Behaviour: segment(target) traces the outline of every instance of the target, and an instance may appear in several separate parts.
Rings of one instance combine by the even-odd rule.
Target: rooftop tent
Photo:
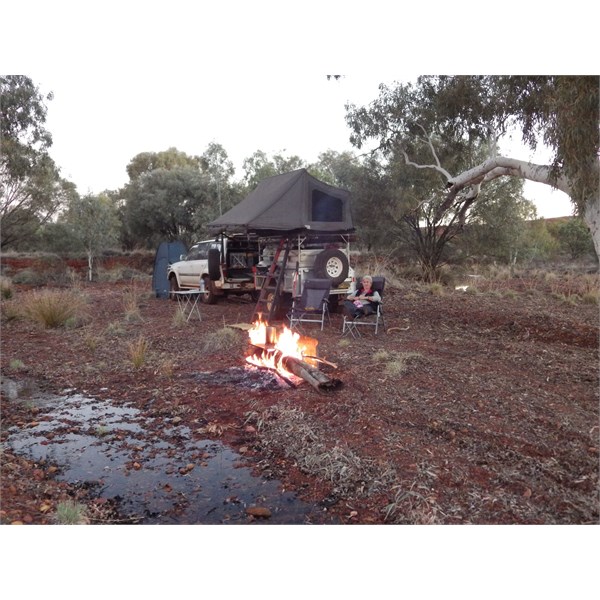
[[[350,209],[350,193],[346,190],[329,185],[310,175],[305,168],[263,179],[254,190],[233,208],[209,224],[209,228],[215,232],[273,234],[280,232],[305,231],[321,233],[345,233],[354,231]]]

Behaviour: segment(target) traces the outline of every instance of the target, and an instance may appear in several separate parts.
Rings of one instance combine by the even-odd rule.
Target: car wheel
[[[180,287],[179,287],[176,276],[173,275],[169,280],[169,284],[170,292],[177,292],[180,291]],[[177,298],[175,294],[171,293],[170,293],[168,297],[172,300],[176,300]]]
[[[320,278],[330,279],[333,287],[337,287],[348,277],[349,269],[349,262],[347,257],[341,250],[333,249],[326,249],[317,255],[314,266],[315,275]]]
[[[208,279],[210,277],[204,276],[205,289],[207,293],[201,295],[201,301],[206,304],[216,304],[218,296],[215,292],[215,288],[213,282]]]

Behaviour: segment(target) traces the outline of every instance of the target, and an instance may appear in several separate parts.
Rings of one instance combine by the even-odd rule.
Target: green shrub
[[[58,503],[56,510],[56,520],[59,524],[68,525],[85,524],[89,523],[87,516],[87,510],[85,505],[69,500],[67,501]]]
[[[30,269],[24,269],[15,274],[12,278],[14,284],[29,285],[36,286],[45,284],[48,279],[41,274],[34,270]]]

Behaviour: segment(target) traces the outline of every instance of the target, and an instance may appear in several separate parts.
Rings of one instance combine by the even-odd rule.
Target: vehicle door
[[[192,247],[186,258],[185,263],[182,267],[180,273],[181,286],[187,288],[195,288],[199,287],[200,278],[202,273],[203,266],[206,262],[207,254],[208,242],[200,242]]]

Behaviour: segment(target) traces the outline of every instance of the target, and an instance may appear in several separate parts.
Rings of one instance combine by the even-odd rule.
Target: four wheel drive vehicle
[[[202,241],[193,245],[186,256],[168,267],[168,276],[171,291],[204,288],[208,293],[202,296],[203,302],[214,304],[220,296],[248,294],[257,299],[262,285],[278,249],[280,237],[261,238],[249,235],[219,235],[215,239]],[[290,248],[282,282],[282,293],[291,297],[301,295],[304,280],[315,278],[331,279],[332,284],[331,296],[335,298],[348,293],[354,273],[349,264],[349,237],[341,234],[310,235],[302,234],[290,239]],[[278,264],[281,269],[284,255],[283,250],[278,257]]]
[[[185,260],[172,264],[168,273],[171,290],[198,288],[201,281],[208,293],[202,296],[205,302],[213,304],[220,295],[251,293],[258,303],[269,299],[268,289],[273,289],[268,270],[274,262],[279,268],[276,287],[282,295],[270,306],[284,305],[286,300],[301,295],[304,281],[315,278],[331,279],[330,310],[342,294],[347,294],[353,277],[349,262],[349,241],[354,229],[351,216],[349,191],[320,181],[303,168],[263,179],[245,198],[227,212],[208,224],[208,228],[216,237],[193,246]],[[267,279],[267,286],[264,291],[267,298],[260,298],[260,290]],[[282,252],[282,240],[289,240]]]

